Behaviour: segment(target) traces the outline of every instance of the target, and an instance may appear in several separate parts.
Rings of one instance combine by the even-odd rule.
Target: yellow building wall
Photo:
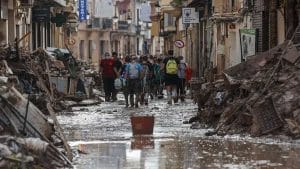
[[[161,0],[161,4],[160,2],[161,7],[165,6],[169,6],[170,4],[173,0]]]

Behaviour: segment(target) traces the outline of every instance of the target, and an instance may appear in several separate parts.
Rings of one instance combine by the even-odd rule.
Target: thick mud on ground
[[[197,113],[197,106],[190,101],[171,106],[167,105],[165,100],[157,100],[151,101],[149,106],[143,106],[137,109],[129,108],[125,108],[124,101],[120,95],[120,101],[113,103],[103,103],[97,106],[74,108],[73,112],[63,112],[58,118],[71,145],[75,148],[87,154],[81,154],[76,157],[74,162],[75,168],[80,169],[199,169],[224,169],[222,168],[237,169],[259,168],[268,169],[300,169],[300,141],[287,142],[283,142],[270,139],[260,139],[248,137],[231,136],[221,137],[209,137],[203,136],[207,129],[190,129],[190,124],[183,124],[183,121],[187,120]],[[154,132],[152,136],[142,137],[133,137],[131,128],[130,117],[133,115],[153,115],[155,118]]]

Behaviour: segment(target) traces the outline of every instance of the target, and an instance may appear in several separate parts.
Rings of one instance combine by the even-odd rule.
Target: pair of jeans
[[[103,81],[105,96],[106,101],[110,101],[108,100],[113,99],[115,93],[114,82],[115,78],[111,77],[103,77]]]
[[[185,86],[186,80],[183,78],[179,78],[177,88],[177,92],[179,97],[184,97],[185,93]]]
[[[133,105],[138,106],[139,99],[141,91],[141,80],[139,79],[128,79],[127,86],[128,84],[128,92],[130,99],[130,103],[132,107]],[[135,98],[134,100],[134,96],[135,94]]]

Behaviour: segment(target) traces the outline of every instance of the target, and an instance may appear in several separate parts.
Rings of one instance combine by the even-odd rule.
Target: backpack
[[[192,69],[188,66],[187,65],[185,72],[186,80],[189,81],[191,80],[192,76]]]
[[[166,73],[169,74],[173,74],[173,75],[177,74],[178,68],[178,67],[177,63],[175,59],[172,59],[168,60],[168,61],[166,65]]]
[[[158,81],[162,80],[162,73],[160,69],[160,65],[156,64],[155,63],[153,70],[154,68],[154,76],[156,81]]]
[[[139,67],[137,63],[130,63],[128,66],[128,78],[131,79],[136,79],[140,78],[140,71]]]

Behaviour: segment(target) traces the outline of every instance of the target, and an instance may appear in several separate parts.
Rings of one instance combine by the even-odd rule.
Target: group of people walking
[[[185,84],[191,77],[191,70],[184,61],[183,56],[175,57],[173,55],[173,51],[169,51],[168,56],[162,57],[157,57],[150,55],[149,56],[145,55],[140,57],[132,56],[126,56],[123,61],[118,58],[117,53],[113,53],[111,58],[109,53],[106,52],[100,63],[100,73],[101,71],[104,86],[105,98],[106,101],[116,101],[117,99],[116,95],[119,90],[123,91],[125,97],[126,107],[139,107],[139,105],[148,105],[148,99],[163,98],[163,89],[166,88],[167,94],[168,104],[172,104],[178,102],[178,100],[184,101],[185,97]]]

